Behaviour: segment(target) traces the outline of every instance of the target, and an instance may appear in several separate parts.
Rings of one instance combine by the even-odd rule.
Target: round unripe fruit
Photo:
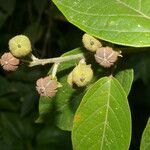
[[[16,58],[9,52],[10,53],[5,53],[1,56],[0,63],[2,67],[5,71],[15,71],[17,69],[20,62],[20,60]]]
[[[79,87],[81,87],[85,86],[91,81],[93,76],[93,72],[91,68],[91,65],[87,65],[84,63],[79,63],[73,70],[69,75],[68,78],[68,80],[67,80],[70,85],[73,86],[71,85],[75,84]]]
[[[99,48],[102,46],[101,42],[95,38],[87,34],[84,34],[82,38],[82,42],[83,42],[85,48],[90,51],[93,52],[94,52]]]
[[[18,35],[9,40],[9,49],[12,54],[16,57],[20,58],[26,56],[30,54],[32,50],[31,45],[31,43],[28,37],[24,35]]]
[[[97,50],[95,55],[95,59],[97,63],[98,63],[105,68],[108,68],[112,66],[117,61],[118,57],[119,55],[120,57],[120,53],[118,51],[114,51],[111,47],[102,47],[98,49]]]
[[[56,80],[52,80],[52,77],[50,76],[46,76],[46,77],[38,79],[36,83],[36,88],[38,92],[41,96],[52,97],[54,97],[56,94],[58,86],[58,84]]]

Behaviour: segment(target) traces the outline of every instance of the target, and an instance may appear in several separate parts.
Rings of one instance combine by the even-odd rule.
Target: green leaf
[[[52,98],[41,97],[39,103],[39,113],[40,115],[38,120],[36,121],[39,122],[43,121],[43,116],[45,116],[52,108],[52,101],[53,101],[56,108],[56,123],[58,127],[64,130],[71,130],[72,126],[73,119],[75,111],[79,103],[82,98],[84,89],[75,89],[71,88],[67,82],[67,77],[68,75],[76,64],[77,64],[78,61],[76,60],[71,60],[73,61],[65,62],[61,63],[60,67],[58,69],[57,76],[58,80],[62,85],[61,89],[60,87],[59,89],[56,96],[55,97],[51,99]],[[61,56],[65,56],[73,54],[83,53],[83,50],[79,48],[76,49],[68,52]]]
[[[47,115],[51,112],[53,106],[52,103],[52,99],[47,97],[43,97],[41,96],[39,100],[39,116],[37,120],[36,119],[36,123],[42,123],[45,119]]]
[[[73,60],[66,62],[61,63],[61,64],[58,69],[57,76],[58,80],[62,85],[62,87],[58,90],[57,94],[53,99],[41,97],[40,99],[39,106],[40,121],[44,120],[42,119],[41,119],[43,115],[41,114],[47,114],[50,110],[51,105],[55,105],[54,106],[56,110],[55,117],[56,122],[55,122],[57,126],[63,130],[66,130],[71,131],[73,122],[74,115],[79,104],[85,92],[90,86],[90,85],[103,75],[103,71],[101,67],[92,62],[92,60],[86,59],[90,61],[86,64],[92,63],[92,67],[94,71],[95,74],[92,82],[87,87],[79,88],[71,88],[67,82],[67,79],[68,75],[72,70],[78,62],[80,60]],[[64,56],[81,53],[88,53],[81,48],[77,48],[73,50],[68,52],[63,55]],[[53,104],[49,104],[52,103],[53,100]],[[44,108],[45,106],[46,108],[46,109]],[[89,56],[88,54],[87,57]],[[50,69],[50,71],[49,74],[51,71]]]
[[[90,84],[85,87],[81,88],[71,88],[67,82],[67,79],[68,75],[72,70],[78,62],[80,60],[74,60],[66,62],[63,62],[58,70],[57,76],[59,81],[62,85],[62,88],[59,89],[57,94],[53,101],[55,102],[56,109],[57,113],[56,118],[56,122],[57,126],[63,130],[66,130],[71,131],[72,129],[74,115],[78,107],[80,102],[86,91],[91,85],[94,82],[103,75],[103,71],[101,67],[100,66],[95,64],[93,61],[88,58],[89,55],[84,56],[87,57],[87,64],[92,64],[92,69],[93,69],[95,74],[94,75],[93,80]],[[68,52],[63,55],[64,56],[81,53],[83,53],[87,54],[88,53],[81,48],[78,48],[74,50]]]
[[[146,128],[144,130],[142,137],[140,148],[140,150],[150,150],[150,118],[147,123]]]
[[[70,150],[72,149],[71,145],[70,132],[65,132],[55,127],[49,127],[51,126],[47,127],[46,127],[39,132],[38,133],[36,137],[36,149],[34,145],[34,148],[37,150],[59,150],[61,149],[66,150]]]
[[[137,47],[146,47],[150,46],[150,26],[149,28],[150,20],[150,14],[148,10],[149,10],[150,1],[148,0],[143,1],[119,0],[64,0],[52,0],[69,21],[84,31],[98,38],[114,43],[122,45],[125,45]]]
[[[45,144],[52,143],[57,143],[59,141],[63,141],[64,137],[65,139],[65,134],[63,133],[67,133],[55,127],[48,127],[50,128],[45,128],[38,133],[37,137],[37,141],[38,145],[44,146]]]
[[[115,77],[120,83],[124,89],[124,91],[125,91],[127,96],[128,96],[131,89],[132,84],[133,80],[133,75],[134,77],[133,72],[134,74],[133,69],[125,69],[120,71],[115,75]]]
[[[62,88],[59,89],[57,94],[54,98],[56,109],[56,123],[58,127],[64,130],[69,130],[69,132],[72,128],[72,124],[74,115],[77,108],[81,99],[82,99],[84,92],[84,88],[79,88],[77,89],[71,88],[67,82],[67,79],[68,75],[72,70],[78,62],[78,60],[73,60],[71,61],[65,62],[61,63],[61,64],[58,71],[57,76],[59,81],[62,85]],[[79,48],[76,49],[68,52],[63,55],[64,56],[81,53],[83,53],[83,50]]]
[[[120,150],[120,148],[123,150],[127,150],[129,147],[131,136],[131,120],[130,111],[127,100],[126,95],[122,87],[118,81],[114,78],[104,77],[97,81],[90,90],[86,93],[81,102],[79,107],[78,108],[74,118],[72,136],[72,140],[74,149],[79,150],[83,150],[87,149],[92,150],[97,150],[99,149],[104,150],[109,149],[116,150]]]

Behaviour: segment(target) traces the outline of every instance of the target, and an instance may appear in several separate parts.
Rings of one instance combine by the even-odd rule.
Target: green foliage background
[[[47,115],[47,119],[45,123],[41,124],[36,124],[35,121],[38,116],[38,107],[39,97],[35,89],[35,83],[38,78],[46,75],[50,67],[49,65],[42,67],[28,68],[27,66],[23,66],[14,73],[6,73],[1,68],[0,73],[0,150],[58,150],[63,149],[72,150],[70,132],[63,131],[54,125],[55,119],[56,121],[55,108]],[[18,34],[25,34],[29,36],[32,41],[33,47],[33,53],[38,57],[42,58],[59,56],[65,52],[75,48],[81,46],[81,39],[83,32],[67,22],[52,2],[45,0],[0,0],[0,54],[4,53],[8,48],[8,40],[12,37]],[[150,115],[150,98],[149,94],[150,88],[150,52],[143,50],[147,50],[150,48],[140,48],[144,52],[138,53],[127,54],[124,58],[123,62],[120,62],[120,66],[125,67],[133,67],[135,76],[133,85],[129,97],[130,106],[132,114],[133,125],[132,134],[132,141],[130,149],[138,149],[142,133],[148,118]],[[125,62],[129,62],[126,65]]]

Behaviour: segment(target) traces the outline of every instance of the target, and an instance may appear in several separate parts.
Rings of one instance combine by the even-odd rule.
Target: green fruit
[[[85,48],[90,51],[93,52],[95,52],[98,48],[102,47],[102,45],[100,41],[93,37],[87,34],[84,34],[82,38],[82,42],[83,42]]]
[[[86,65],[86,63],[79,63],[73,70],[69,75],[68,78],[68,82],[71,86],[73,82],[75,84],[79,87],[85,86],[92,80],[93,76],[93,70],[91,69],[91,65]]]
[[[26,56],[30,54],[32,50],[31,45],[31,43],[28,37],[24,35],[18,35],[9,40],[9,49],[10,51],[14,56],[19,58],[22,57]]]

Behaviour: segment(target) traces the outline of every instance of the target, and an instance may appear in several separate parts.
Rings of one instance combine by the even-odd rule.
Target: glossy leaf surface
[[[148,0],[141,1],[141,0],[137,1],[131,0],[78,0],[52,0],[69,21],[84,31],[94,36],[107,41],[123,45],[127,45],[137,47],[141,47],[150,46],[150,13],[149,9],[150,1]]]
[[[129,147],[131,136],[131,122],[130,111],[127,100],[126,95],[122,87],[118,81],[114,78],[104,77],[97,81],[89,91],[85,94],[75,115],[74,119],[72,135],[73,147],[77,150],[83,150],[87,149],[92,150],[96,150],[100,149],[101,150],[111,149],[120,150],[121,147],[122,149],[123,150],[127,150]]]

